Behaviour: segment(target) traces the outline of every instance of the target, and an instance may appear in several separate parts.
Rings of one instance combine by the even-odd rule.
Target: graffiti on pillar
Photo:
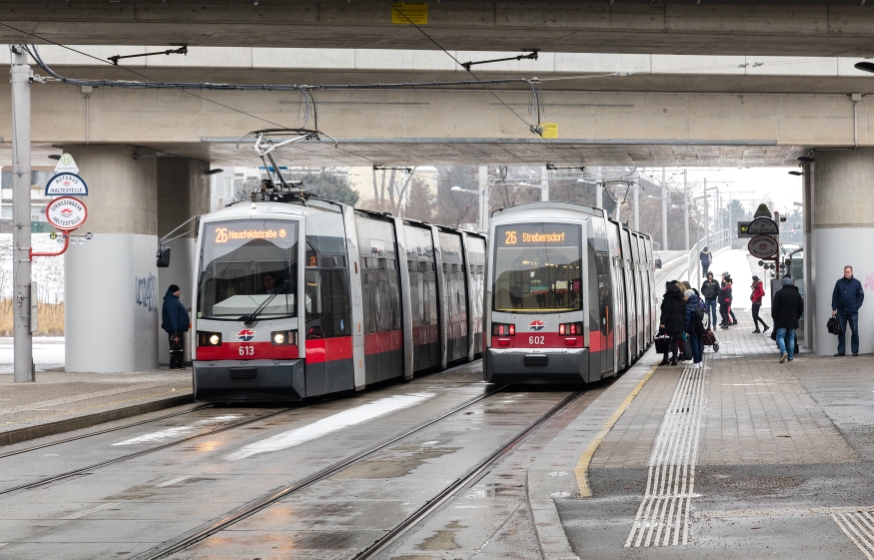
[[[153,274],[149,274],[147,278],[136,277],[136,301],[137,305],[145,307],[150,312],[156,312],[158,308],[158,294],[157,279]]]
[[[864,282],[864,289],[868,291],[874,291],[874,272],[868,274],[867,275]]]

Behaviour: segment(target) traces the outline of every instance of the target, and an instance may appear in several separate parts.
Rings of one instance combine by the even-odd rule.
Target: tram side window
[[[377,258],[366,258],[365,260],[367,268],[362,272],[364,290],[363,295],[363,306],[365,321],[365,333],[382,332],[401,329],[399,283],[396,263],[393,259]]]
[[[330,338],[351,335],[348,273],[345,267],[334,267],[335,262],[343,262],[324,255],[321,261],[326,267],[322,268],[308,266],[306,272],[305,308],[306,314],[306,339]],[[314,249],[310,260],[310,251],[307,252],[307,263],[318,263]]]

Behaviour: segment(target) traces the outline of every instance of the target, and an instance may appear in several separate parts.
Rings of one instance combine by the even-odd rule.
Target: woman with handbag
[[[680,343],[683,339],[685,328],[685,312],[686,304],[684,296],[677,287],[677,281],[671,281],[666,284],[666,290],[661,303],[660,328],[671,338],[670,351],[672,355],[670,361],[666,352],[662,361],[659,365],[666,365],[669,363],[673,366],[677,366],[677,357]]]

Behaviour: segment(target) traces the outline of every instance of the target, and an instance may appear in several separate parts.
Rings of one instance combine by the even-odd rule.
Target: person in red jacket
[[[750,298],[752,302],[752,316],[754,320],[755,328],[754,333],[760,333],[767,332],[770,328],[759,315],[759,311],[761,307],[762,301],[765,294],[764,284],[755,274],[752,278],[752,283],[751,287],[752,291]],[[762,331],[759,329],[759,325],[760,321],[763,327]]]

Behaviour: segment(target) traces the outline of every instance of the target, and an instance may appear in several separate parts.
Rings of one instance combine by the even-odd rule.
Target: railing
[[[709,247],[710,252],[715,254],[731,247],[730,233],[728,229],[724,229],[713,234],[709,238],[703,238],[696,243],[689,252],[687,259],[687,279],[693,286],[697,286],[701,282],[703,277],[701,264],[699,255],[705,246]]]

